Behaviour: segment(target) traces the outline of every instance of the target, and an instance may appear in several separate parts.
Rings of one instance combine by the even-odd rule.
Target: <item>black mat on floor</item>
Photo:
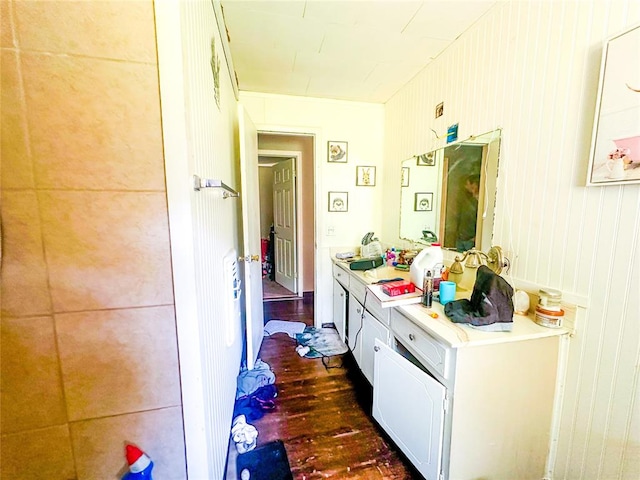
[[[288,459],[282,440],[277,440],[258,447],[246,453],[238,455],[236,463],[238,479],[247,480],[293,480]],[[246,472],[242,475],[245,468],[248,472],[248,477]]]

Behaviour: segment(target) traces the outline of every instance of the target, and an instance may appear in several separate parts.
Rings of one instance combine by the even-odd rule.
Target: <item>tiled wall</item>
[[[185,477],[184,445],[161,131],[153,4],[151,0],[134,2],[17,2],[1,0],[2,105],[2,260],[1,401],[2,479],[119,479],[125,465],[124,442],[135,442],[153,458],[157,478],[176,479]]]

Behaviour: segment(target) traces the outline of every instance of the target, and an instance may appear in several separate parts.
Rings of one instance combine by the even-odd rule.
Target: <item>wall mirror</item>
[[[400,220],[400,238],[419,243],[440,242],[444,248],[460,251],[465,251],[474,246],[481,250],[490,249],[492,240],[501,131],[496,130],[469,138],[411,158],[402,162]]]

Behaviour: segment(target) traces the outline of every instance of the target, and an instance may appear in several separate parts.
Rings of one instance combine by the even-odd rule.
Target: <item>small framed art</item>
[[[328,162],[335,163],[347,163],[348,159],[348,143],[341,141],[328,141]]]
[[[418,166],[435,166],[435,153],[433,152],[428,152],[428,153],[416,156]]]
[[[432,211],[433,207],[433,192],[416,192],[415,195],[414,211]]]
[[[376,182],[376,166],[356,166],[356,186],[375,186]]]
[[[348,212],[348,192],[328,192],[328,212]]]
[[[401,170],[401,187],[409,187],[410,169],[409,167],[402,167]]]

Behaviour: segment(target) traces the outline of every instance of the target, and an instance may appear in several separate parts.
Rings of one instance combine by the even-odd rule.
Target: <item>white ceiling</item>
[[[396,0],[314,0],[310,1],[298,0],[279,1],[271,0],[221,0],[230,39],[230,46],[240,90],[380,103],[385,102],[445,49],[451,43],[500,0],[416,0],[412,1]]]

